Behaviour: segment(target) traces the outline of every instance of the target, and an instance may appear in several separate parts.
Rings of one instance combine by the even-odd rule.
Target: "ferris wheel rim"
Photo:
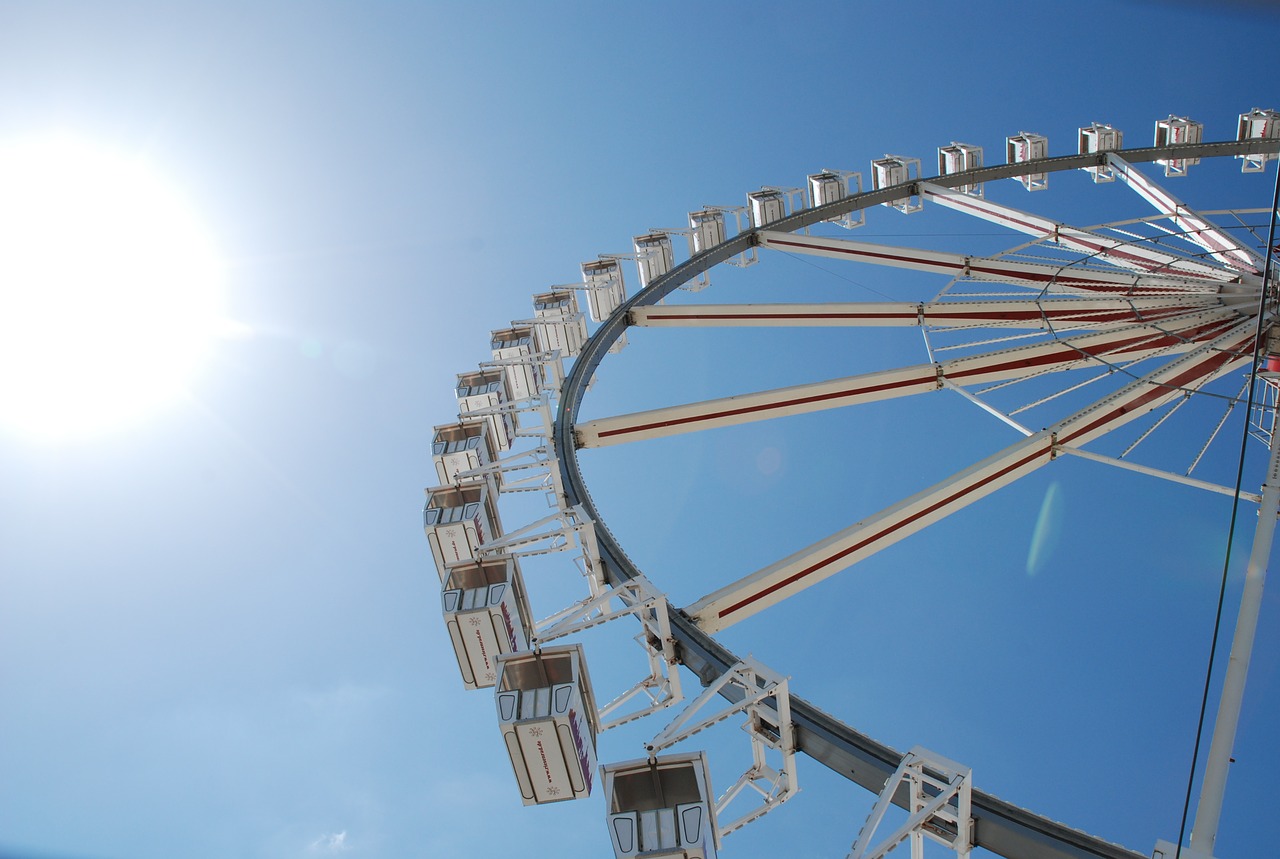
[[[1024,175],[1082,169],[1106,163],[1107,152],[1039,159],[974,169],[863,192],[828,204],[805,209],[768,224],[755,225],[676,266],[625,301],[607,318],[586,342],[563,381],[553,431],[565,501],[580,506],[595,525],[603,574],[611,582],[626,581],[642,575],[600,517],[580,470],[575,423],[586,390],[604,356],[626,331],[633,308],[654,304],[708,270],[754,247],[761,231],[792,232],[853,212],[909,196],[924,182],[949,188]],[[982,847],[1005,857],[1105,857],[1109,859],[1136,859],[1146,856],[975,789],[973,793],[973,818],[978,824]],[[901,753],[829,715],[805,699],[792,694],[791,703],[797,750],[871,792],[877,793],[902,760]],[[673,632],[684,664],[706,684],[730,669],[740,659],[713,636],[700,628],[688,614],[668,602]],[[1274,153],[1280,148],[1280,140],[1250,140],[1113,150],[1113,154],[1134,164],[1174,158],[1214,158]]]

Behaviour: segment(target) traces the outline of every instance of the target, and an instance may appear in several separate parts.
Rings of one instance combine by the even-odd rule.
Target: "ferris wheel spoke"
[[[921,183],[922,193],[938,204],[1045,240],[1050,240],[1064,247],[1088,254],[1093,258],[1133,270],[1219,282],[1235,281],[1240,276],[1236,270],[1226,270],[1145,244],[1139,244],[1072,227],[1037,215],[927,183]]]
[[[1225,307],[1183,315],[1176,325],[1167,320],[1159,324],[1132,325],[1110,331],[1046,340],[1039,343],[981,353],[934,364],[924,364],[680,405],[582,422],[574,429],[578,448],[592,448],[710,429],[912,395],[940,389],[947,382],[969,385],[1022,377],[1035,373],[1073,368],[1088,363],[1108,363],[1113,360],[1130,361],[1170,351],[1184,351],[1200,340],[1219,334],[1224,326],[1239,318]]]
[[[1252,358],[1253,334],[1247,321],[1224,334],[1045,430],[1032,435],[926,489],[800,551],[712,593],[684,609],[704,631],[715,632],[759,612],[859,562],[1034,471],[1051,460],[1061,446],[1078,447],[1144,415],[1182,393],[1184,389],[1219,376]]]
[[[1161,213],[1167,216],[1176,228],[1182,231],[1182,237],[1207,250],[1214,259],[1232,268],[1252,274],[1261,274],[1261,257],[1219,229],[1115,153],[1108,153],[1108,160],[1117,176]]]
[[[986,282],[1008,283],[1037,289],[1089,294],[1162,295],[1193,293],[1217,293],[1222,283],[1238,276],[1194,261],[1187,261],[1198,268],[1195,272],[1171,268],[1173,261],[1182,259],[1141,248],[1131,248],[1119,240],[1075,230],[1082,238],[1076,240],[1077,249],[1114,263],[1098,248],[1125,248],[1114,253],[1158,258],[1127,267],[1141,269],[1141,275],[1084,266],[1027,262],[854,241],[845,239],[766,231],[757,234],[760,246],[783,251],[928,272]],[[1073,230],[1040,218],[1046,224],[1048,237]],[[1059,240],[1070,247],[1072,243],[1060,235]],[[958,195],[966,200],[976,200],[966,195]]]
[[[988,327],[1039,329],[1088,328],[1099,329],[1167,318],[1218,304],[1218,299],[1211,295],[1188,295],[1175,297],[1014,299],[993,301],[887,302],[800,304],[639,305],[631,310],[630,321],[636,327],[918,327],[943,328]]]

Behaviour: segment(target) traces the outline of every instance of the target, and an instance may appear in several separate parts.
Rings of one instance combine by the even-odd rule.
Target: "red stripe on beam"
[[[1212,281],[1216,280],[1206,275],[1169,268],[1168,263],[1158,264],[1142,256],[1119,250],[1117,247],[1088,241],[1073,231],[1069,236],[1062,236],[1060,240],[1078,244],[1087,249],[1103,254],[1130,260],[1139,266],[1151,272],[1166,271],[1176,272],[1181,276],[1197,277]],[[1036,224],[998,212],[986,209],[966,201],[954,200],[955,208],[968,208],[974,211],[992,215],[1008,222],[1023,225],[1042,237],[1050,235],[1044,228]]]
[[[821,402],[929,382],[936,382],[936,374],[897,382],[849,389],[787,400],[632,426],[598,432],[597,437],[603,438],[748,414]],[[946,374],[946,378],[957,379],[1014,369],[1021,370],[1039,368],[1066,361],[1093,357],[1095,353],[1080,350],[1064,345],[1058,350],[1035,357]],[[1221,327],[1221,322],[1200,326],[1183,336],[1168,335],[1154,339],[1148,336],[1130,338],[1107,344],[1107,350],[1096,354],[1122,353],[1140,348],[1156,349],[1175,344]]]
[[[1190,307],[1156,308],[1146,312],[1136,310],[1124,311],[1084,310],[1076,308],[1060,308],[1018,311],[948,311],[924,312],[925,321],[947,319],[985,321],[1020,321],[1047,317],[1053,319],[1075,319],[1100,322],[1126,320],[1143,321],[1165,318],[1195,309]],[[859,312],[815,312],[800,313],[649,313],[646,318],[650,320],[678,321],[685,320],[752,320],[823,319],[918,319],[920,313],[893,312],[881,313]]]
[[[623,434],[751,413],[769,409],[774,409],[819,402],[866,393],[870,393],[910,385],[937,381],[936,373],[926,376],[897,382],[839,391],[748,407],[744,407],[707,414],[674,419],[647,424],[604,431],[597,434],[601,437]]]
[[[1127,286],[1065,275],[1018,271],[972,264],[968,265],[968,271],[1039,282],[1060,283],[1101,292],[1149,293],[1167,293],[1169,288]],[[820,249],[830,252],[863,257],[908,263],[921,263],[963,273],[965,268],[963,264],[920,259],[916,257],[905,256],[823,245],[818,243],[795,242],[778,239],[766,239],[766,245],[787,246],[811,250]],[[1180,276],[1198,277],[1212,284],[1220,281],[1204,275],[1173,270],[1169,270]],[[1138,260],[1147,271],[1156,271],[1148,262]],[[1093,246],[1095,250],[1104,251],[1103,246]],[[1079,242],[1087,247],[1089,243]]]
[[[1182,388],[1186,383],[1194,381],[1215,371],[1223,365],[1239,358],[1247,345],[1253,338],[1249,337],[1233,347],[1229,347],[1181,373],[1169,381],[1153,384],[1151,390],[1135,400],[1113,409],[1096,420],[1060,439],[1060,443],[1065,444],[1127,413],[1143,406],[1162,396],[1168,395],[1168,388]]]
[[[950,496],[910,516],[864,540],[830,556],[786,578],[719,612],[717,616],[723,618],[758,600],[810,575],[824,567],[861,549],[978,489],[1041,457],[1052,453],[1053,443],[1050,437],[1046,450],[1038,451]]]
[[[718,618],[723,618],[857,551],[998,479],[1053,451],[1054,443],[1050,437],[1047,451],[1039,451],[1024,458],[917,513],[912,515],[860,542],[828,557],[718,612]],[[1063,444],[1109,422],[1168,393],[1166,387],[1177,387],[1210,373],[1238,356],[1238,351],[1224,351],[1185,371],[1168,382],[1157,385],[1134,401],[1111,411],[1077,431],[1059,439],[1057,444]],[[1248,338],[1239,344],[1241,348],[1253,338]]]

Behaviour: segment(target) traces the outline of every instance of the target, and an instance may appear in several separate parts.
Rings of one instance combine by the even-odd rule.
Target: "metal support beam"
[[[971,828],[972,770],[916,745],[905,755],[896,772],[887,780],[847,859],[881,859],[903,841],[910,838],[912,859],[923,859],[924,841],[926,837],[954,850],[958,859],[968,859],[972,844]],[[896,794],[906,788],[910,817],[896,830],[872,848],[872,840]]]
[[[683,698],[674,638],[671,629],[668,604],[665,598],[644,576],[638,576],[597,593],[566,608],[537,623],[532,638],[535,649],[548,642],[624,617],[636,617],[644,629],[636,639],[646,653],[650,674],[598,710],[601,731],[625,724],[679,703]],[[640,708],[619,712],[636,698],[644,698],[648,703]],[[616,598],[622,605],[622,609],[614,609],[612,603]]]
[[[726,810],[743,791],[751,790],[760,796],[761,803],[730,822],[720,824],[721,835],[727,835],[780,806],[798,792],[794,730],[791,714],[788,679],[777,674],[750,657],[739,661],[717,678],[647,745],[650,756],[738,713],[746,713],[747,720],[743,727],[750,737],[752,748],[752,765],[717,799],[716,814],[718,820],[724,821]],[[718,695],[728,698],[735,703],[707,713],[702,713]],[[776,766],[769,763],[767,751],[779,752],[782,760]]]

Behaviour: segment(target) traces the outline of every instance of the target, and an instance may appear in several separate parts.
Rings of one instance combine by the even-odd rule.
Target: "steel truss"
[[[758,225],[698,253],[625,301],[597,330],[573,364],[562,389],[554,435],[567,504],[583,506],[584,515],[599,520],[583,482],[575,451],[587,438],[576,419],[585,392],[605,354],[623,338],[627,327],[653,315],[662,298],[696,280],[704,282],[709,269],[734,258],[745,259],[772,236],[791,236],[823,221],[835,221],[868,208],[927,195],[937,200],[948,195],[946,189],[972,188],[996,179],[1043,175],[1064,170],[1124,171],[1124,164],[1152,162],[1186,164],[1198,158],[1221,156],[1262,158],[1280,150],[1277,139],[1256,139],[1237,142],[1184,144],[1047,158],[980,168],[878,188],[796,212],[767,225],[767,232]],[[1005,857],[1108,857],[1112,859],[1139,859],[1141,855],[967,787],[972,801],[973,843]],[[794,729],[792,746],[876,794],[905,765],[904,756],[829,716],[802,699],[791,697],[789,709]],[[1179,371],[1161,384],[1191,385],[1249,361],[1255,344],[1250,336],[1224,320],[1201,320],[1206,327],[1174,333],[1186,346]],[[742,694],[723,685],[742,660],[722,646],[693,619],[672,611],[671,624],[681,662],[732,699]],[[1028,438],[1010,462],[1012,468],[1034,467],[1074,441],[1083,442],[1098,428],[1120,419],[1117,412],[1133,404],[1106,398],[1073,418],[1060,434]],[[1195,282],[1215,279],[1193,264],[1171,271],[1163,261],[1139,256],[1128,261],[1135,274],[1133,285],[1195,297]],[[611,582],[625,582],[640,574],[606,528],[598,528],[601,571]],[[1116,244],[1092,248],[1114,265],[1124,265]],[[1247,264],[1228,249],[1215,248],[1209,254],[1221,254],[1241,270]],[[1146,407],[1164,394],[1137,394],[1125,389]],[[1066,235],[1082,247],[1096,243],[1093,235]],[[1106,290],[1127,297],[1139,296],[1131,288]],[[1008,212],[989,207],[985,210],[993,218],[1005,217]],[[900,805],[909,804],[900,791],[889,800]],[[962,205],[986,202],[966,194]],[[1057,237],[1064,235],[1061,225],[1048,225]],[[973,269],[969,261],[960,259],[961,271]]]

